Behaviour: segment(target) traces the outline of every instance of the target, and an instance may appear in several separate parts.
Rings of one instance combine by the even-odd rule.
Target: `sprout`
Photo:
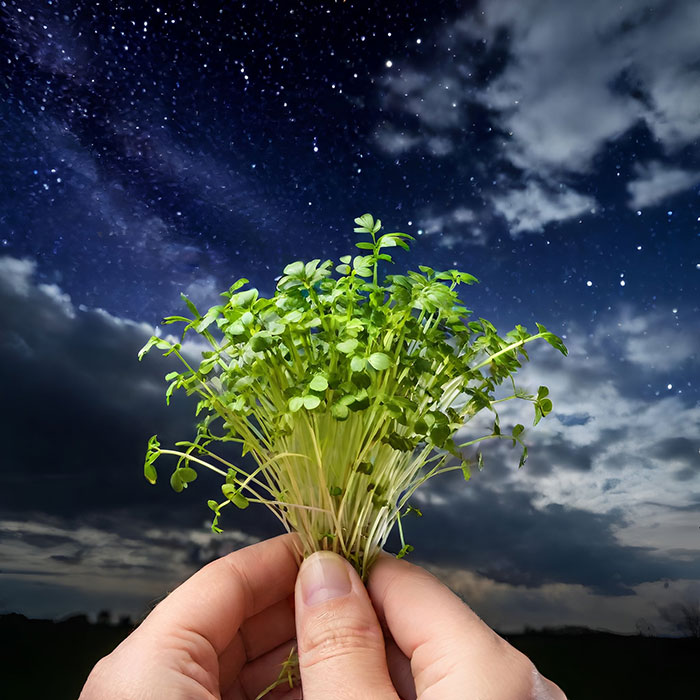
[[[534,403],[535,424],[553,409],[545,386],[533,396],[516,387],[513,376],[528,357],[524,345],[541,338],[566,355],[564,342],[538,323],[535,335],[520,325],[502,338],[486,319],[470,320],[471,314],[457,295],[457,286],[477,283],[475,276],[453,269],[441,273],[425,266],[378,282],[379,262],[392,262],[388,248],[409,248],[410,235],[397,232],[380,234],[381,222],[366,214],[356,219],[356,232],[370,238],[355,244],[365,254],[341,257],[334,274],[331,260],[295,261],[285,267],[274,296],[265,299],[242,278],[222,294],[226,301],[203,314],[183,295],[192,317],[170,316],[163,323],[185,323],[182,338],[193,331],[211,344],[197,367],[190,366],[181,353],[181,345],[153,335],[139,354],[139,359],[153,347],[178,357],[186,369],[168,374],[167,401],[176,389],[200,396],[196,414],[200,419],[195,440],[175,443],[179,450],[163,449],[155,436],[149,441],[144,470],[148,482],[156,483],[155,461],[164,453],[179,457],[170,484],[180,492],[195,479],[200,466],[222,475],[221,499],[207,501],[215,515],[212,528],[217,533],[222,510],[232,504],[241,509],[254,502],[266,505],[289,531],[298,532],[306,555],[321,549],[332,550],[350,560],[364,580],[393,527],[398,524],[402,557],[413,548],[404,542],[401,516],[419,511],[408,504],[415,491],[430,478],[457,469],[469,480],[472,466],[482,467],[481,452],[471,463],[460,450],[489,439],[505,439],[521,447],[520,467],[527,457],[522,424],[503,432],[497,410],[499,402],[517,398]],[[457,444],[456,432],[483,410],[494,416],[492,433]],[[236,442],[255,462],[249,471],[222,458],[212,449],[217,442]],[[496,388],[507,381],[513,386],[511,396],[496,398]]]

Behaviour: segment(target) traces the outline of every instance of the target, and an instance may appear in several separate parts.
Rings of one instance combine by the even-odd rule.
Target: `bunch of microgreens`
[[[474,276],[454,269],[439,273],[428,267],[378,281],[379,262],[393,262],[386,250],[397,246],[408,250],[408,233],[380,233],[381,222],[366,214],[356,219],[356,232],[370,237],[355,245],[368,254],[342,257],[332,277],[333,261],[294,262],[286,266],[273,297],[264,298],[242,278],[221,295],[227,300],[203,314],[183,295],[193,317],[170,316],[163,323],[186,323],[181,339],[192,330],[211,344],[198,366],[191,366],[182,354],[181,344],[154,335],[139,354],[139,359],[154,346],[179,358],[186,370],[168,374],[167,401],[176,388],[200,396],[195,415],[202,416],[194,440],[175,443],[179,450],[163,449],[155,436],[149,441],[145,464],[145,478],[156,483],[155,461],[163,453],[180,457],[169,482],[178,493],[197,477],[196,467],[206,467],[222,476],[221,498],[207,502],[214,514],[212,529],[217,533],[222,510],[232,504],[245,509],[251,502],[265,504],[289,530],[298,532],[305,554],[330,549],[350,560],[364,580],[394,525],[398,523],[402,556],[412,549],[404,540],[400,517],[414,510],[408,502],[418,487],[432,477],[460,468],[468,481],[471,463],[459,450],[490,439],[505,439],[522,446],[521,467],[527,455],[520,423],[507,432],[500,427],[497,404],[512,398],[533,402],[535,424],[553,408],[545,386],[533,396],[516,387],[512,377],[527,356],[525,344],[541,338],[566,355],[564,343],[538,323],[536,335],[519,326],[502,338],[486,319],[473,320],[457,294],[457,285],[478,282]],[[456,444],[454,435],[480,411],[493,413],[493,432]],[[210,448],[217,442],[238,442],[243,455],[250,453],[256,466],[248,470],[219,456]],[[496,388],[507,380],[513,388],[511,395],[495,397]],[[481,468],[481,452],[472,460]]]

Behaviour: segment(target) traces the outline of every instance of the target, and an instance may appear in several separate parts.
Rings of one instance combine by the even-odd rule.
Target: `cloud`
[[[164,484],[150,488],[141,475],[147,438],[157,432],[165,443],[192,437],[195,423],[193,398],[175,394],[169,408],[164,401],[164,375],[179,365],[155,352],[138,362],[137,353],[154,330],[150,325],[113,316],[102,309],[75,308],[69,297],[56,286],[40,284],[33,278],[37,266],[32,261],[0,257],[0,379],[7,400],[0,431],[4,451],[0,466],[3,483],[0,499],[0,511],[19,514],[30,500],[32,509],[58,516],[95,514],[125,507],[140,508],[167,522],[180,520],[186,527],[206,516],[207,480],[178,499]],[[196,359],[202,348],[189,342],[182,351]],[[219,489],[212,480],[209,490]]]
[[[541,384],[548,385],[555,412],[524,435],[531,456],[522,471],[516,469],[518,455],[501,441],[483,447],[486,467],[483,473],[474,472],[470,483],[460,488],[435,482],[421,496],[428,514],[436,494],[435,507],[444,513],[432,528],[449,547],[458,547],[460,565],[496,581],[525,586],[540,586],[552,583],[581,584],[606,596],[632,592],[641,584],[667,579],[698,579],[697,524],[689,523],[684,505],[696,508],[700,493],[700,407],[682,393],[665,390],[658,396],[639,395],[640,366],[632,340],[640,329],[650,328],[680,349],[676,358],[682,375],[697,365],[695,328],[676,325],[673,313],[635,314],[627,307],[603,317],[596,333],[587,335],[571,324],[565,335],[570,357],[564,358],[547,346],[530,348],[531,362],[519,373],[518,385],[531,390]],[[532,408],[527,401],[501,403],[501,427],[532,423]],[[649,383],[666,386],[666,366],[655,365],[653,353],[643,368]],[[490,433],[489,422],[480,418],[469,423],[460,434],[458,442]],[[568,562],[569,553],[581,562],[581,570],[572,575]],[[522,534],[525,538],[532,570],[521,559]],[[440,543],[426,543],[439,558]],[[588,533],[590,539],[578,540],[578,533]]]
[[[700,345],[700,329],[695,324],[684,322],[684,310],[673,309],[657,310],[644,314],[635,313],[632,307],[622,307],[615,318],[600,323],[596,330],[597,342],[613,348],[645,374],[665,372],[673,374],[697,364],[699,360],[698,349]]]
[[[580,584],[544,584],[535,588],[495,581],[472,571],[455,567],[437,565],[425,562],[426,567],[466,601],[480,617],[500,632],[519,632],[526,628],[581,626],[627,634],[639,633],[639,625],[658,634],[671,634],[678,633],[659,615],[659,607],[684,599],[697,590],[697,581],[681,580],[669,585],[667,581],[640,584],[634,588],[634,595],[624,596],[601,595]]]
[[[579,194],[570,188],[561,188],[556,191],[531,181],[524,188],[511,190],[502,195],[495,195],[490,199],[496,211],[505,218],[512,236],[526,232],[541,232],[547,224],[564,221],[595,211],[596,203],[593,198]]]
[[[700,182],[700,171],[690,171],[675,167],[665,165],[657,160],[644,165],[636,164],[635,169],[639,178],[628,183],[627,188],[630,198],[628,205],[631,209],[639,209],[656,205],[673,196],[691,188]]]
[[[73,610],[81,599],[91,610],[107,607],[131,612],[226,547],[278,533],[279,525],[265,509],[251,508],[222,520],[232,539],[219,540],[208,532],[206,500],[218,490],[217,480],[204,474],[183,494],[173,494],[163,479],[152,488],[140,476],[146,439],[156,431],[164,444],[191,436],[194,422],[192,402],[176,395],[169,409],[163,404],[164,376],[174,365],[154,354],[138,364],[135,355],[153,328],[94,309],[76,308],[60,288],[36,283],[34,262],[0,257],[0,380],[9,399],[0,429],[4,450],[1,471],[0,528],[6,604],[30,611],[31,597],[43,590],[36,609],[54,615]],[[406,520],[405,529],[418,554],[438,565],[470,572],[542,610],[543,619],[557,611],[574,616],[576,599],[628,597],[661,580],[699,579],[696,528],[688,527],[688,509],[698,507],[700,409],[675,392],[650,399],[631,392],[639,377],[633,340],[649,327],[664,336],[675,322],[673,313],[638,314],[627,308],[600,320],[598,331],[590,336],[573,326],[566,331],[571,356],[565,360],[547,346],[534,349],[518,383],[528,387],[548,384],[556,412],[526,434],[531,456],[524,470],[516,470],[517,455],[509,449],[484,449],[487,468],[465,485],[444,475],[417,496],[425,515],[421,521]],[[503,403],[502,426],[532,422],[532,408],[528,403]],[[673,347],[686,348],[690,354],[677,362],[693,362],[693,330],[681,325],[672,337]],[[659,364],[644,369],[652,383],[666,370]],[[455,208],[450,219],[468,224],[472,214]],[[463,431],[473,437],[481,430],[474,422]],[[556,602],[554,590],[565,591]],[[187,349],[196,358],[199,347]]]
[[[420,136],[409,134],[402,130],[400,131],[386,125],[375,131],[375,140],[378,146],[385,152],[393,156],[401,155],[409,151],[417,145],[421,140]]]
[[[669,151],[690,143],[700,136],[700,102],[695,99],[699,74],[695,28],[700,20],[700,8],[692,1],[640,5],[634,0],[625,0],[615,5],[599,0],[585,5],[555,2],[515,2],[487,3],[476,32],[492,43],[499,32],[508,33],[510,58],[501,74],[479,94],[479,101],[499,111],[498,121],[503,129],[513,133],[514,148],[505,155],[516,164],[529,170],[539,166],[565,172],[584,172],[590,168],[593,156],[642,120]]]
[[[161,595],[203,563],[231,549],[279,532],[279,525],[264,508],[237,513],[236,518],[222,517],[223,536],[217,537],[208,530],[212,515],[205,500],[218,492],[219,482],[205,474],[182,494],[174,494],[167,484],[168,464],[159,467],[162,477],[156,486],[149,485],[141,474],[147,437],[157,432],[165,445],[194,435],[194,401],[175,394],[169,408],[165,404],[163,375],[177,366],[153,352],[139,364],[136,354],[154,330],[150,325],[114,316],[101,309],[77,308],[59,287],[36,282],[36,262],[0,256],[0,380],[5,398],[0,431],[4,457],[0,461],[0,556],[3,587],[0,608],[53,617],[79,610],[91,612],[107,607],[129,614],[140,614],[148,600]],[[182,350],[196,359],[201,348],[191,344]]]
[[[460,206],[446,213],[436,214],[429,208],[423,211],[417,218],[419,235],[435,236],[439,246],[450,248],[457,244],[467,243],[485,245],[486,241],[486,235],[482,224],[479,220],[476,212],[464,206]]]
[[[471,10],[442,30],[435,43],[450,55],[450,62],[433,59],[433,69],[419,68],[410,64],[389,70],[383,77],[383,109],[395,112],[397,123],[412,123],[413,136],[402,143],[402,154],[416,148],[430,153],[429,142],[440,136],[448,139],[457,158],[461,153],[453,144],[464,143],[464,157],[473,162],[488,157],[491,170],[498,161],[510,184],[501,184],[496,172],[491,187],[482,194],[506,220],[513,235],[539,231],[548,224],[574,219],[598,208],[592,196],[578,189],[581,177],[595,175],[596,160],[635,128],[646,128],[667,155],[674,155],[700,138],[700,65],[697,60],[697,27],[700,22],[700,6],[691,0],[641,5],[635,0],[612,3],[596,0],[586,4],[528,0],[507,0],[482,5],[478,13]],[[628,184],[632,207],[651,206],[690,188],[699,180],[695,173],[654,163],[637,168],[637,177]],[[480,156],[469,140],[454,138],[456,132],[476,129],[474,114],[484,114],[491,128],[478,135]]]
[[[94,614],[106,607],[118,615],[127,614],[137,619],[158,599],[206,563],[229,552],[256,542],[258,538],[234,529],[215,537],[202,528],[156,528],[152,522],[132,516],[125,527],[124,518],[114,515],[76,519],[45,516],[38,520],[0,518],[3,594],[0,604],[0,612],[21,612],[32,616],[57,617],[76,611]],[[38,600],[36,591],[42,591]]]
[[[398,108],[417,118],[426,128],[439,130],[460,127],[460,114],[458,110],[459,92],[460,87],[457,80],[448,76],[436,80],[434,75],[410,69],[388,74],[380,81],[386,89],[383,98],[385,106]]]

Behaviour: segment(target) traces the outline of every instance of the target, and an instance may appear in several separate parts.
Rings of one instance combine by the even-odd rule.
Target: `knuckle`
[[[375,649],[383,648],[383,638],[378,626],[340,616],[334,616],[330,622],[327,618],[315,620],[307,626],[302,637],[299,641],[299,653],[300,665],[309,668],[340,657],[349,656]]]
[[[542,676],[529,658],[504,640],[502,640],[503,646],[503,657],[507,667],[507,674],[510,678],[510,686],[511,690],[508,699],[516,698],[523,700],[566,700],[566,697],[558,687]]]

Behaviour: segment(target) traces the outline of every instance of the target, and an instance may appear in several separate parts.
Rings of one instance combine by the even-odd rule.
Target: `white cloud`
[[[450,140],[456,129],[471,128],[465,111],[471,103],[487,109],[497,131],[504,135],[496,147],[507,168],[516,167],[524,180],[535,178],[554,191],[566,176],[594,173],[595,159],[632,129],[644,124],[669,155],[700,139],[700,66],[698,62],[697,29],[700,24],[700,4],[692,0],[640,4],[637,0],[564,3],[557,0],[504,0],[483,4],[479,13],[470,12],[443,30],[437,42],[457,59],[447,65],[436,60],[433,71],[410,69],[386,73],[384,107],[395,108],[419,120],[423,130],[402,143],[402,153],[417,147],[438,156],[428,145],[441,134]],[[516,182],[513,191],[493,190],[484,194],[511,224],[511,233],[540,230],[549,223],[574,218],[596,207],[592,196],[570,189],[563,195],[538,202],[547,210],[541,214],[523,198],[533,186],[520,187]],[[696,174],[651,164],[629,187],[633,207],[659,203],[697,183]],[[504,48],[504,67],[484,86],[477,84],[478,60],[488,61],[495,46]]]
[[[376,133],[375,138],[378,145],[382,150],[392,155],[399,155],[409,151],[421,141],[419,137],[405,134],[404,132],[397,131],[388,126],[382,128]]]
[[[507,222],[512,235],[527,232],[537,232],[542,230],[548,223],[564,221],[590,212],[595,209],[596,204],[593,198],[578,193],[571,189],[553,190],[531,181],[524,188],[511,190],[503,195],[493,195],[492,200],[495,209]]]
[[[682,394],[665,390],[669,368],[664,353],[651,346],[641,356],[637,339],[650,328],[659,336],[673,339],[675,363],[690,362],[698,366],[696,330],[676,326],[671,314],[638,314],[635,318],[627,310],[619,311],[594,334],[585,334],[573,328],[567,335],[569,358],[561,358],[555,351],[531,349],[532,362],[523,369],[518,382],[524,386],[548,385],[555,412],[527,434],[532,465],[538,472],[539,505],[560,503],[598,513],[606,513],[617,507],[624,513],[628,523],[618,533],[622,542],[653,545],[661,551],[675,547],[697,548],[697,528],[681,527],[671,511],[653,503],[664,503],[679,507],[700,500],[700,406],[686,400]],[[510,401],[503,412],[507,424],[532,423],[531,408]],[[649,381],[665,389],[656,399],[637,395],[640,368],[647,373]],[[509,476],[513,483],[525,488],[531,476],[526,468]],[[653,543],[643,535],[651,521],[657,530]],[[582,455],[588,460],[588,468],[573,468]],[[613,489],[605,486],[611,477],[618,481]],[[686,470],[687,479],[680,476]]]
[[[458,127],[460,123],[460,114],[457,103],[461,101],[459,80],[445,75],[437,78],[431,74],[408,69],[397,73],[392,73],[386,76],[381,83],[388,89],[383,98],[386,105],[396,105],[403,111],[417,118],[428,127],[434,129],[445,129]]]
[[[454,146],[451,140],[447,138],[438,136],[435,136],[428,139],[426,147],[429,153],[437,157],[448,155],[453,152]]]
[[[660,162],[653,161],[645,165],[637,165],[635,169],[637,173],[637,179],[629,182],[627,188],[631,198],[627,205],[633,210],[656,205],[673,196],[689,189],[700,182],[700,171],[690,171],[675,167],[667,166]]]
[[[112,612],[130,615],[137,618],[146,611],[148,602],[165,594],[209,560],[256,542],[257,538],[236,530],[225,531],[220,535],[215,535],[205,529],[158,529],[147,523],[140,524],[129,516],[131,532],[123,533],[124,526],[116,517],[103,515],[101,525],[82,524],[77,527],[67,520],[48,517],[36,521],[1,519],[3,575],[6,582],[0,604],[0,609],[54,617],[71,611],[70,607],[60,608],[60,597],[50,590],[54,585],[62,589],[70,588],[75,607],[84,612],[95,614],[101,609],[112,608],[116,599],[120,607]],[[46,601],[37,601],[26,595],[27,587],[38,583],[44,588]]]
[[[642,120],[669,150],[691,142],[700,136],[700,100],[697,58],[697,28],[700,23],[700,7],[692,1],[641,5],[635,0],[613,3],[597,0],[585,4],[551,1],[533,2],[511,1],[486,4],[478,31],[489,41],[494,41],[497,32],[506,30],[510,39],[509,50],[512,56],[501,75],[479,94],[479,100],[500,110],[499,123],[514,136],[515,148],[505,156],[527,170],[542,166],[565,172],[589,170],[593,156]]]
[[[674,313],[672,309],[658,310],[642,315],[634,313],[633,308],[627,307],[620,310],[617,319],[600,324],[596,330],[596,337],[602,342],[610,338],[617,339],[626,360],[635,364],[642,371],[646,373],[671,372],[690,362],[699,363],[700,329],[695,324],[683,324],[683,309]]]
[[[482,245],[486,243],[486,237],[483,229],[478,220],[478,216],[473,210],[463,206],[459,206],[452,210],[445,213],[435,214],[431,209],[427,209],[417,217],[418,228],[426,235],[438,236],[437,243],[442,247],[451,248],[456,245],[468,243]]]
[[[36,267],[35,261],[28,259],[20,259],[8,256],[2,256],[0,259],[0,285],[4,286],[10,294],[26,297],[30,292],[32,288],[32,282]]]
[[[204,530],[134,527],[118,508],[133,510],[135,494],[123,470],[134,458],[117,452],[123,435],[136,435],[162,405],[161,366],[135,363],[135,350],[151,329],[92,310],[70,316],[61,289],[33,284],[33,262],[0,257],[0,292],[6,295],[7,325],[38,357],[9,392],[31,402],[38,396],[55,429],[64,436],[60,447],[36,439],[36,428],[20,416],[8,416],[5,427],[21,447],[6,460],[14,470],[5,488],[21,494],[29,479],[50,479],[52,506],[81,519],[81,527],[73,527],[64,519],[46,516],[27,522],[7,517],[0,523],[3,536],[2,566],[15,569],[13,588],[3,591],[4,608],[31,611],[34,584],[46,590],[58,580],[83,609],[97,610],[108,605],[126,613],[140,610],[144,602],[183,578],[204,559],[224,552],[218,548],[251,542],[244,533],[230,533],[231,540],[210,537]],[[549,385],[556,411],[526,436],[532,456],[523,471],[513,468],[518,456],[509,451],[500,470],[497,457],[487,455],[487,468],[458,497],[445,490],[435,532],[451,519],[485,507],[466,499],[487,496],[491,522],[522,518],[545,524],[597,524],[599,534],[616,533],[601,550],[608,574],[618,565],[610,556],[623,552],[632,569],[631,582],[620,572],[621,582],[638,592],[637,607],[626,600],[608,624],[623,630],[658,590],[657,562],[647,571],[646,551],[673,568],[663,576],[679,579],[698,557],[696,522],[682,508],[700,504],[700,408],[675,392],[653,399],[637,395],[640,369],[655,383],[681,363],[697,363],[698,331],[679,322],[671,310],[642,314],[626,308],[601,319],[594,334],[573,327],[566,333],[571,355],[565,360],[544,344],[531,350],[532,363],[525,367],[518,383],[527,387]],[[484,588],[480,603],[496,625],[576,622],[599,601],[601,610],[613,610],[612,598],[591,593],[575,577],[587,574],[583,567],[571,566],[568,556],[553,554],[545,580],[559,583],[528,587],[469,579],[470,585]],[[101,460],[101,523],[78,512],[87,501],[69,502],[81,480],[96,475],[90,457],[76,465],[77,458],[94,450]],[[542,552],[515,530],[500,549],[494,532],[483,532],[481,551],[502,561],[505,572],[519,553]],[[62,412],[77,417],[96,414],[108,408],[103,437],[83,436],[64,428]],[[502,426],[532,422],[531,405],[511,402],[502,410]],[[458,207],[447,215],[451,223],[470,226],[476,214]],[[76,384],[101,397],[79,406],[70,389]],[[34,458],[29,473],[21,467],[25,445],[31,441]],[[529,570],[516,560],[517,573],[538,576],[541,562],[528,562]],[[32,614],[48,614],[59,598],[48,596]],[[504,612],[521,606],[533,612],[508,619]],[[177,425],[190,430],[192,412],[183,412]],[[46,393],[41,368],[47,368],[54,395]],[[115,436],[113,425],[119,425],[111,450],[96,446]],[[17,355],[13,345],[3,358],[9,366]],[[668,347],[646,342],[651,335],[665,339]],[[426,491],[427,499],[438,502],[442,493]],[[558,517],[556,508],[568,509],[572,516]],[[40,458],[42,444],[52,459]],[[36,386],[28,388],[27,378],[37,378]],[[516,491],[526,498],[506,500]],[[52,360],[59,362],[60,371],[53,371]],[[54,462],[66,471],[51,471]],[[98,341],[86,347],[86,337]],[[624,518],[609,515],[619,509]],[[27,352],[21,361],[33,361]]]
[[[641,584],[635,587],[633,596],[605,596],[593,593],[589,588],[576,584],[547,584],[535,588],[498,582],[468,570],[424,564],[430,571],[459,595],[489,624],[500,632],[517,632],[528,626],[536,629],[544,626],[561,627],[566,625],[581,626],[627,634],[639,633],[639,625],[645,621],[647,632],[651,624],[654,633],[671,634],[675,632],[659,614],[658,607],[683,600],[697,590],[697,581],[679,580],[670,585],[663,581]]]

